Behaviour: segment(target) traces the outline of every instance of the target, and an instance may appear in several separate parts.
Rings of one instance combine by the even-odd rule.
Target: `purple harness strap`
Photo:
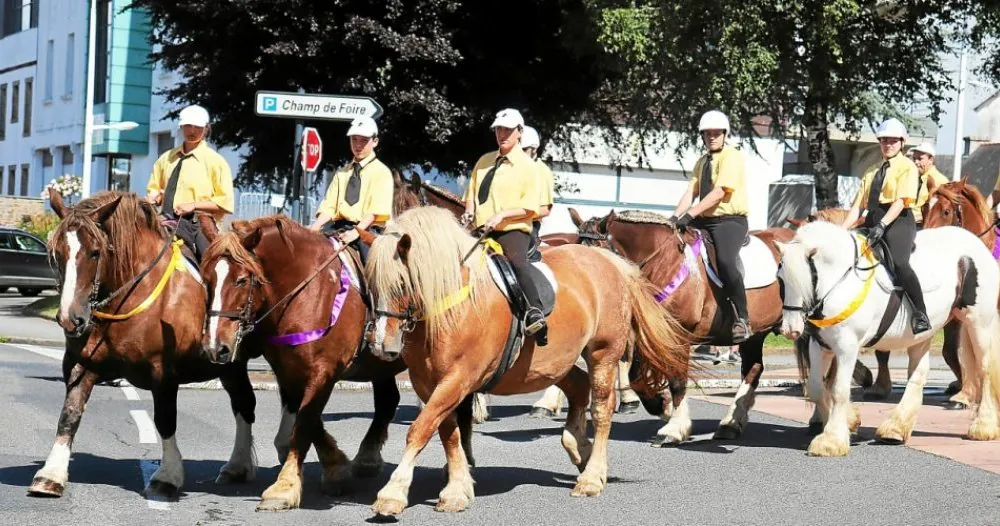
[[[678,272],[664,288],[653,297],[657,302],[661,303],[674,293],[683,283],[689,275],[692,270],[689,260],[685,256],[685,260]],[[699,235],[695,240],[690,247],[695,256],[698,257],[702,247],[702,239]]]
[[[313,330],[282,335],[273,336],[268,339],[269,343],[276,345],[298,346],[318,340],[326,334],[328,330],[334,326],[338,320],[347,297],[351,282],[349,273],[346,265],[342,264],[340,275],[340,289],[334,299],[328,326]],[[335,248],[338,246],[336,242],[331,240],[334,244]]]
[[[995,260],[1000,260],[1000,227],[996,227],[994,228],[996,235],[997,233],[998,238],[995,243],[993,249],[992,254]]]

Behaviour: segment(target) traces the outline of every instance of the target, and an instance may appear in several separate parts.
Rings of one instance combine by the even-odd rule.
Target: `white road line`
[[[32,345],[22,344],[7,344],[14,347],[62,362],[64,351],[57,348]]]
[[[126,382],[124,386],[123,384],[120,388],[124,393],[127,400],[134,401],[140,401],[141,399],[139,394],[137,390]]]
[[[148,487],[150,481],[153,475],[159,466],[158,462],[152,460],[140,459],[139,463],[143,481],[143,487]],[[147,505],[150,509],[165,511],[170,511],[170,505],[168,502],[146,499]]]
[[[157,434],[154,424],[148,414],[145,410],[129,410],[130,413],[137,426],[139,433],[139,442],[143,444],[154,444],[158,443]]]

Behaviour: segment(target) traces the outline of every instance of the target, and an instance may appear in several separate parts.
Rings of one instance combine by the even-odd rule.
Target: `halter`
[[[807,322],[819,328],[829,328],[842,322],[854,314],[867,297],[869,291],[875,275],[875,270],[880,264],[872,260],[871,249],[864,250],[863,255],[872,265],[864,268],[857,266],[862,256],[859,252],[856,234],[851,243],[854,250],[854,262],[841,276],[833,286],[812,305],[793,306],[783,305],[783,310],[793,312],[803,312],[806,316]],[[830,318],[821,318],[825,300],[852,272],[869,271],[869,275],[865,279],[858,276],[863,282],[862,290],[848,305],[845,309]],[[806,258],[810,268],[814,292],[818,281],[818,275],[811,255]]]

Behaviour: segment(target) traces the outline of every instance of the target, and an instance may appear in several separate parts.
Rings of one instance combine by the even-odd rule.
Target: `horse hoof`
[[[658,435],[653,439],[653,441],[650,446],[658,448],[669,447],[680,445],[683,442],[672,436]]]
[[[221,471],[217,477],[216,484],[224,485],[233,484],[242,484],[248,482],[250,479],[245,471],[241,473],[234,473],[223,471]]]
[[[146,499],[171,502],[175,502],[179,500],[180,490],[177,486],[157,480],[151,480],[149,484],[144,490],[143,495]]]
[[[969,409],[968,405],[962,402],[952,402],[950,401],[944,405],[944,410],[957,411]]]
[[[292,510],[292,506],[284,500],[274,499],[269,499],[267,500],[262,500],[257,506],[255,511],[259,512],[263,511],[268,512],[278,512]]]
[[[624,415],[633,414],[637,412],[640,405],[640,401],[634,401],[632,402],[626,402],[620,404],[617,412]]]
[[[402,513],[406,506],[406,502],[401,500],[390,498],[378,498],[376,502],[373,504],[372,509],[376,516],[384,518],[396,517]]]
[[[716,440],[734,440],[739,438],[742,433],[740,429],[734,426],[724,425],[718,428],[713,437]]]
[[[552,411],[546,408],[538,407],[534,407],[530,412],[528,416],[531,418],[541,419],[548,418],[555,418],[556,414]]]
[[[822,433],[824,428],[823,424],[819,422],[810,422],[807,429],[807,436],[816,436]]]
[[[901,445],[905,443],[904,440],[899,437],[893,436],[876,436],[876,442],[886,445]]]
[[[362,478],[369,478],[377,476],[383,471],[383,462],[355,462],[352,467],[352,472],[355,477]]]
[[[62,496],[65,490],[65,485],[51,480],[44,477],[35,477],[29,487],[27,492],[28,496],[39,497],[45,497],[58,498]]]
[[[462,496],[461,497],[445,498],[441,498],[435,506],[435,511],[446,513],[454,513],[466,511],[470,504],[469,498]]]
[[[574,497],[595,497],[600,495],[603,489],[601,485],[593,482],[579,481],[572,491],[571,495]]]
[[[956,394],[961,391],[961,384],[958,380],[951,382],[947,388],[944,392],[944,396],[952,396]]]

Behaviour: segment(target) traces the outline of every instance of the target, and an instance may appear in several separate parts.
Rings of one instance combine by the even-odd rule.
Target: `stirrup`
[[[734,323],[732,330],[732,338],[735,343],[741,343],[747,341],[752,335],[752,328],[747,320],[740,318]],[[737,329],[742,329],[744,333],[742,336],[737,333]]]
[[[544,315],[541,310],[535,307],[530,307],[524,315],[525,331],[528,335],[533,335],[542,329],[546,327],[546,321]],[[536,314],[537,318],[536,321],[529,323],[529,318]]]

